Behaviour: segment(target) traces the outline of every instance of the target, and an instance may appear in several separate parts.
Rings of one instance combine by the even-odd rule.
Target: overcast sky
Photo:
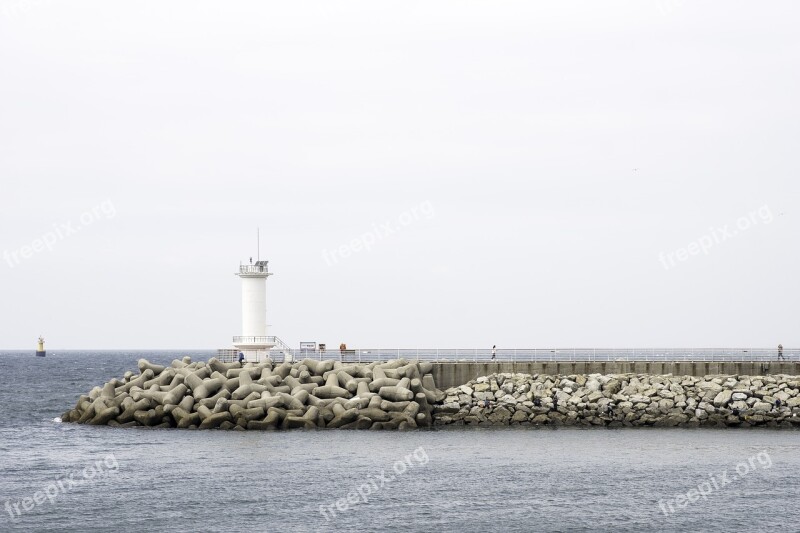
[[[256,228],[261,227],[261,259],[269,259],[268,308],[270,331],[294,347],[303,340],[360,347],[645,347],[799,345],[798,296],[800,33],[800,5],[791,1],[468,2],[269,2],[0,0],[0,349],[32,348],[43,333],[51,350],[74,348],[226,348],[241,329],[239,262],[256,255]]]

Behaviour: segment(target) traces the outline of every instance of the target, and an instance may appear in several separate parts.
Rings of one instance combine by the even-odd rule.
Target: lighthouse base
[[[240,354],[244,357],[244,361],[258,363],[267,359],[270,357],[272,345],[270,346],[235,345],[235,349],[217,349],[217,358],[222,362],[238,362]]]
[[[46,351],[41,351],[37,350],[35,353],[36,356],[39,357],[45,357],[46,355]]]

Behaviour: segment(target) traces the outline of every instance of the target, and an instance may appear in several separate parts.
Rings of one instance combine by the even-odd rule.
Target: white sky
[[[255,228],[261,226],[261,253],[276,274],[268,280],[269,331],[291,344],[311,340],[352,347],[749,346],[800,345],[797,317],[798,209],[800,54],[800,5],[790,1],[468,2],[272,2],[0,0],[0,349],[32,348],[41,332],[52,350],[71,348],[226,348],[241,329],[238,264],[255,254]],[[352,251],[353,237],[376,241],[370,250]],[[57,229],[63,233],[45,250],[38,241]],[[718,228],[738,231],[722,241]],[[753,212],[744,231],[734,227]]]

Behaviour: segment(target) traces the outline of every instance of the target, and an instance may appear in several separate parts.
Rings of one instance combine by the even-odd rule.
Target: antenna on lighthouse
[[[260,260],[260,228],[257,227],[257,260]]]

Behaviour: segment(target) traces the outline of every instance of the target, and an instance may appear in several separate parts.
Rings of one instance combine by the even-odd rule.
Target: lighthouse
[[[276,345],[275,337],[267,337],[266,300],[266,280],[272,274],[268,268],[268,261],[257,260],[254,265],[251,258],[251,264],[240,264],[239,271],[236,275],[241,279],[242,301],[242,335],[233,337],[233,345],[244,357],[248,361],[258,361],[269,354],[269,350]]]

